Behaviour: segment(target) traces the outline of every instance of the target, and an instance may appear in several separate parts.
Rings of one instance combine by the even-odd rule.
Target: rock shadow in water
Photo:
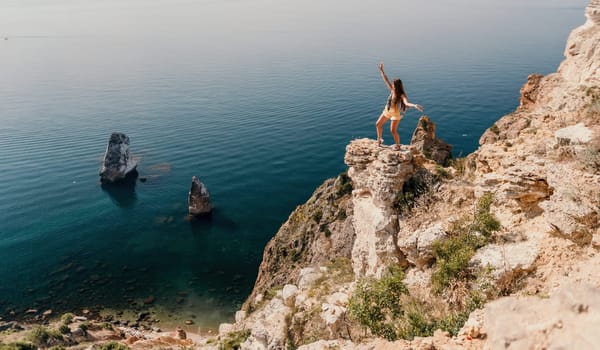
[[[187,216],[185,220],[189,222],[192,233],[197,234],[205,234],[212,231],[235,231],[239,226],[232,220],[225,217],[220,213],[218,209],[214,208],[211,213],[211,214],[203,216]]]
[[[118,182],[114,183],[102,183],[101,186],[102,190],[108,194],[113,201],[118,206],[122,208],[130,208],[134,206],[137,200],[137,196],[135,190],[136,185],[138,176],[138,172],[135,170],[128,174],[124,179]]]

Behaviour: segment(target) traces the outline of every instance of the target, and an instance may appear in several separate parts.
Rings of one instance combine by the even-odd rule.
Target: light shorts
[[[400,121],[402,119],[402,115],[400,114],[399,110],[395,111],[392,111],[385,109],[382,111],[383,115],[393,121],[398,120],[396,121]]]

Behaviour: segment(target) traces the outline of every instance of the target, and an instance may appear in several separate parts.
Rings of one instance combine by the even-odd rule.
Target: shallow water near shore
[[[458,1],[453,5],[382,1],[375,6],[361,3],[325,4],[314,0],[284,4],[275,1],[237,2],[157,2],[149,5],[136,1],[94,3],[66,1],[51,6],[28,0],[2,2],[0,8],[0,65],[0,260],[0,318],[23,317],[29,308],[77,311],[85,308],[104,309],[157,310],[165,324],[179,324],[185,319],[194,319],[194,327],[211,328],[230,320],[251,290],[264,247],[293,209],[305,201],[323,180],[344,171],[343,157],[346,144],[355,137],[375,137],[374,124],[388,96],[377,72],[377,63],[384,58],[389,77],[402,77],[410,99],[423,105],[426,113],[438,124],[437,135],[453,145],[455,157],[476,150],[480,133],[518,105],[519,89],[530,73],[553,73],[561,60],[568,32],[584,22],[582,11],[587,1],[478,2]],[[129,186],[100,186],[98,171],[109,135],[117,130],[130,136],[132,154],[140,159],[139,174],[148,180]],[[215,213],[210,219],[190,220],[187,216],[187,194],[193,174],[206,184],[214,200]],[[420,114],[410,110],[400,124],[401,141],[407,144]],[[386,128],[383,136],[389,144],[392,139]]]

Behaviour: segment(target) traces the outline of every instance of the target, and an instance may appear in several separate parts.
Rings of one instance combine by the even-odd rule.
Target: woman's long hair
[[[395,95],[395,99],[390,96],[390,101],[388,101],[388,110],[390,106],[391,108],[391,104],[396,105],[400,104],[400,111],[405,112],[407,107],[404,102],[403,96],[404,97],[406,97],[406,94],[401,79],[395,79],[393,82],[393,86]]]

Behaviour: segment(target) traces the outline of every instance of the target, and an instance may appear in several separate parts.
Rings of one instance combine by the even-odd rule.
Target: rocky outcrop
[[[443,165],[447,164],[452,157],[452,146],[435,136],[436,125],[432,122],[428,116],[425,115],[420,117],[411,139],[410,145],[414,147],[427,158],[432,160],[438,164]]]
[[[212,204],[210,195],[205,185],[195,176],[193,176],[189,192],[188,199],[188,206],[189,214],[193,216],[204,216],[209,215],[212,211]]]
[[[137,162],[130,156],[129,146],[130,142],[129,137],[122,133],[113,133],[109,140],[105,154],[103,163],[99,174],[102,183],[112,183],[124,180],[127,176],[137,174],[136,170]]]
[[[352,196],[354,207],[353,225],[355,230],[356,236],[352,250],[353,267],[357,276],[380,276],[388,264],[405,260],[395,245],[399,224],[398,218],[394,205],[396,200],[401,194],[404,183],[413,175],[416,169],[411,151],[408,147],[404,146],[400,151],[379,147],[375,140],[359,139],[351,142],[346,148],[345,163],[349,166],[348,175],[354,183],[354,189]]]
[[[532,74],[528,76],[527,82],[523,86],[520,91],[521,95],[520,100],[519,109],[526,109],[535,104],[538,98],[539,89],[541,80],[543,77],[543,75],[537,74]]]

